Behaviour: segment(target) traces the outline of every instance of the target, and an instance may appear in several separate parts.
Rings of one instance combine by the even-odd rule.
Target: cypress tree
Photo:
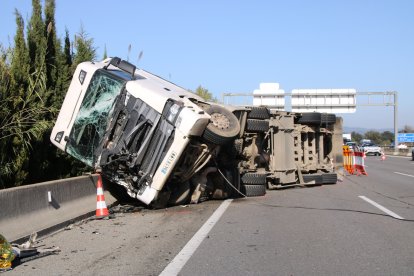
[[[29,22],[27,34],[28,40],[27,38],[28,43],[29,53],[31,68],[30,73],[32,73],[39,69],[43,67],[45,59],[46,49],[46,39],[44,34],[45,28],[45,24],[42,18],[42,8],[39,0],[32,0],[32,14]]]
[[[11,68],[12,86],[10,90],[10,96],[23,97],[23,93],[27,88],[28,84],[29,64],[29,56],[27,47],[26,42],[24,36],[24,22],[22,17],[18,10],[15,10],[16,24],[17,28],[15,37],[14,38],[14,47],[12,55],[11,64]]]
[[[25,178],[27,174],[24,168],[27,164],[27,160],[28,152],[24,137],[27,130],[28,120],[26,119],[28,114],[25,105],[28,85],[29,63],[29,55],[24,36],[24,22],[20,13],[15,9],[16,27],[17,27],[14,39],[14,48],[12,52],[10,71],[10,76],[11,80],[9,90],[3,103],[8,106],[9,113],[2,117],[7,127],[3,129],[3,138],[4,138],[2,151],[4,155],[3,159],[1,160],[7,171],[4,171],[3,179],[8,187],[21,184]]]
[[[107,59],[108,55],[107,57],[107,50],[106,45],[105,43],[104,49],[103,60]]]
[[[7,61],[7,59],[10,49],[4,49],[0,43],[0,152],[3,154],[0,154],[0,189],[8,187],[6,179],[11,174],[10,161],[8,154],[8,147],[10,140],[7,136],[7,119],[11,112],[10,106],[8,104],[7,100],[10,89],[11,78],[10,71],[10,67]]]
[[[55,0],[46,0],[45,11],[45,26],[44,35],[46,39],[46,54],[45,58],[46,64],[46,75],[47,79],[46,84],[49,89],[53,90],[56,88],[58,67],[57,60],[60,49],[60,46],[56,35],[55,18]]]
[[[75,37],[74,43],[75,51],[72,67],[74,71],[76,67],[79,63],[86,61],[94,61],[96,58],[96,49],[93,44],[93,39],[88,37],[88,35],[84,29],[82,25],[80,31]]]
[[[66,82],[65,73],[64,57],[61,48],[60,42],[57,38],[55,24],[55,0],[46,0],[45,7],[45,21],[43,34],[46,46],[44,63],[40,62],[34,73],[35,79],[39,80],[43,85],[42,101],[46,108],[43,118],[38,118],[47,120],[50,126],[49,128],[45,129],[41,135],[41,139],[37,139],[33,141],[34,146],[31,151],[29,161],[29,173],[25,182],[28,183],[34,183],[58,178],[58,167],[60,163],[57,157],[58,156],[57,149],[51,144],[49,139],[51,131],[51,127],[63,100],[64,88]],[[44,50],[38,47],[36,50],[40,55]]]
[[[69,36],[69,32],[68,29],[65,29],[64,49],[65,64],[69,66],[69,67],[72,66],[72,59],[71,44]]]

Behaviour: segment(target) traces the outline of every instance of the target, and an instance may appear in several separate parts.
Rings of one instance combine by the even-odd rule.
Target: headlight
[[[173,104],[170,108],[167,116],[167,120],[171,122],[173,122],[175,119],[180,110],[180,106],[177,104]]]
[[[84,81],[87,73],[85,71],[81,70],[81,72],[79,74],[79,81],[82,85]]]
[[[57,133],[54,140],[59,143],[60,143],[64,133],[65,132],[61,131]]]
[[[169,100],[166,104],[164,108],[164,112],[163,113],[165,117],[170,123],[174,124],[178,116],[178,115],[183,107],[183,103],[178,101]]]

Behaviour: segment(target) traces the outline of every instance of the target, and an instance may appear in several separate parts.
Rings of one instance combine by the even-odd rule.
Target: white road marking
[[[412,157],[410,156],[405,156],[391,155],[387,154],[386,157],[389,158],[387,157],[394,158],[402,158],[407,159]]]
[[[387,214],[397,219],[404,220],[404,218],[391,211],[379,204],[368,198],[364,196],[359,196],[359,198],[360,198],[376,207]]]
[[[232,201],[232,199],[224,201],[204,224],[191,239],[161,273],[160,276],[178,275],[178,274],[197,249],[202,242],[207,236],[208,234],[224,213]]]
[[[410,177],[413,177],[414,179],[414,175],[411,175],[398,172],[393,172],[396,174],[402,175]]]

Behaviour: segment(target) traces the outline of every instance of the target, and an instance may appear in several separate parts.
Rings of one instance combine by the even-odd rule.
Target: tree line
[[[26,24],[19,11],[15,9],[15,20],[16,28],[13,45],[5,46],[0,44],[0,189],[78,175],[86,170],[85,166],[63,153],[51,144],[49,137],[54,123],[76,66],[81,62],[96,59],[96,49],[93,44],[93,39],[88,37],[83,28],[71,39],[67,28],[63,39],[58,38],[55,21],[55,0],[46,0],[43,8],[40,0],[32,0],[32,13]]]
[[[356,132],[355,131],[351,132],[351,140],[357,143],[361,143],[359,142],[364,139],[368,139],[370,140],[375,144],[382,146],[389,146],[394,143],[394,133],[390,131],[385,131],[381,132],[373,130],[370,130],[363,134]],[[406,125],[405,127],[398,132],[400,133],[414,133],[414,128],[410,126]]]

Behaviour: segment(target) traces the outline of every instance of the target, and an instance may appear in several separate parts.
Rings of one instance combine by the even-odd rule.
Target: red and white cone
[[[381,161],[384,161],[386,158],[385,154],[383,153],[381,156]]]
[[[103,191],[102,179],[101,175],[98,176],[97,185],[97,197],[96,216],[94,217],[99,218],[104,218],[109,216],[109,214],[105,201],[105,199]]]

